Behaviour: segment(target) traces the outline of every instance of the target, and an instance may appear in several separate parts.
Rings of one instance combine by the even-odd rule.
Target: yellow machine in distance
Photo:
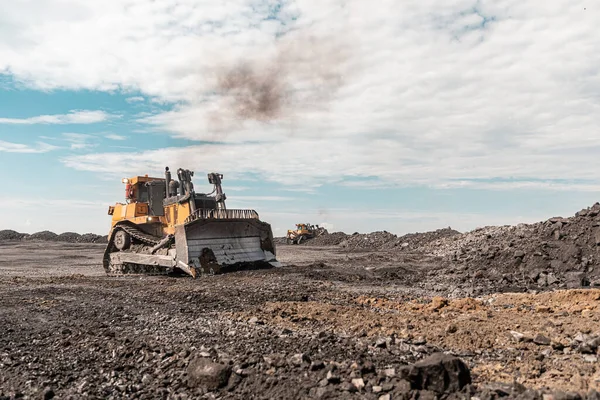
[[[221,188],[222,174],[208,173],[208,179],[215,189],[209,194],[196,193],[192,181],[193,171],[178,169],[177,174],[178,180],[173,180],[167,166],[164,178],[153,178],[146,175],[122,179],[125,186],[125,203],[118,203],[108,208],[108,214],[112,216],[109,242],[104,254],[103,263],[106,273],[110,275],[133,274],[164,274],[180,270],[194,277],[202,273],[214,274],[229,271],[270,267],[277,264],[271,226],[260,220],[255,210],[227,209],[225,203],[226,197]]]
[[[296,230],[288,230],[286,238],[287,238],[287,244],[299,244],[302,242],[322,235],[328,233],[326,229],[318,225],[314,225],[307,223],[300,223],[296,225]]]

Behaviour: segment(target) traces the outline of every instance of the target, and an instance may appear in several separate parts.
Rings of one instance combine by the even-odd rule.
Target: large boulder
[[[428,390],[440,394],[459,392],[462,388],[471,383],[471,377],[469,369],[463,361],[456,357],[441,353],[437,353],[427,358],[400,370],[400,377],[410,382],[412,390]]]
[[[226,385],[231,374],[231,367],[223,364],[213,362],[207,358],[196,358],[190,362],[187,370],[188,380],[188,386],[192,387],[196,387],[200,386],[205,388],[210,391],[215,390]]]

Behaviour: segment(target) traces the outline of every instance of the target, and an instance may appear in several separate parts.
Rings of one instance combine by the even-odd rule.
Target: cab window
[[[137,187],[138,194],[137,195],[138,198],[137,199],[138,202],[147,202],[149,201],[148,194],[148,189],[145,185],[141,184],[138,184]]]

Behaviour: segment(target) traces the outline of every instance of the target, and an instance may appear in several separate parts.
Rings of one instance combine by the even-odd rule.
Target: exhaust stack
[[[165,180],[166,192],[166,196],[167,198],[171,197],[170,188],[171,178],[171,174],[169,170],[169,167],[165,167]]]

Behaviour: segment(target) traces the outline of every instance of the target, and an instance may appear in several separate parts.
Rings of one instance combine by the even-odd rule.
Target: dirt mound
[[[42,232],[37,232],[28,236],[26,240],[32,240],[51,241],[56,241],[57,237],[59,236],[55,233],[50,231],[40,231]]]
[[[83,243],[104,243],[108,242],[108,236],[106,235],[103,236],[91,233],[87,233],[80,236],[80,242]]]
[[[416,233],[398,236],[386,231],[380,231],[367,234],[361,234],[355,233],[346,237],[339,245],[350,250],[374,250],[397,249],[418,250],[429,243],[461,234],[449,227],[435,231],[420,233]]]
[[[67,232],[59,234],[49,231],[43,231],[32,234],[22,233],[12,230],[0,230],[0,241],[19,240],[53,241],[71,243],[106,243],[108,240],[108,236],[103,236],[91,233],[87,233],[82,235],[74,232]]]
[[[334,246],[338,245],[348,237],[348,235],[342,232],[334,232],[332,233],[328,233],[312,239],[308,240],[304,243],[305,245],[316,246]]]
[[[397,241],[398,237],[395,235],[386,231],[378,231],[366,234],[361,234],[355,233],[347,237],[345,241],[341,242],[340,246],[350,250],[355,250],[380,249],[385,247],[392,246],[391,244]]]
[[[66,232],[59,235],[56,239],[56,241],[72,243],[98,243],[107,242],[107,237],[102,236],[90,233],[88,233],[81,235],[77,233],[71,232]]]
[[[327,233],[315,238],[306,240],[300,245],[311,246],[339,246],[352,251],[377,250],[392,249],[396,248],[414,250],[419,249],[431,242],[461,234],[450,227],[429,232],[408,234],[403,236],[398,236],[386,231],[379,231],[365,234],[355,233],[350,235],[343,232],[339,232]],[[286,244],[286,237],[273,238],[276,244]]]
[[[485,227],[460,235],[453,235],[419,247],[422,251],[442,258],[466,273],[466,277],[485,281],[500,282],[515,286],[540,289],[557,287],[572,288],[591,286],[600,286],[600,258],[597,253],[600,242],[600,202],[582,210],[572,217],[567,218],[555,217],[548,220],[532,224],[521,224],[514,226]]]
[[[17,232],[13,230],[0,230],[0,241],[11,240],[20,240],[30,235],[23,233],[21,233]]]
[[[429,232],[408,234],[400,237],[399,236],[398,240],[393,246],[398,246],[398,242],[401,248],[405,248],[410,250],[422,247],[438,240],[443,239],[454,237],[462,234],[459,232],[449,227]]]
[[[287,241],[286,237],[275,237],[274,236],[273,241],[276,245],[281,244],[286,244],[287,242]]]
[[[81,235],[77,233],[73,232],[66,232],[58,235],[55,240],[58,241],[62,242],[75,243],[79,243],[81,240]]]
[[[310,239],[306,239],[299,245],[314,246],[334,246],[338,245],[346,239],[348,235],[342,232],[326,233],[318,237]],[[275,237],[274,240],[275,244],[287,244],[287,237]]]

